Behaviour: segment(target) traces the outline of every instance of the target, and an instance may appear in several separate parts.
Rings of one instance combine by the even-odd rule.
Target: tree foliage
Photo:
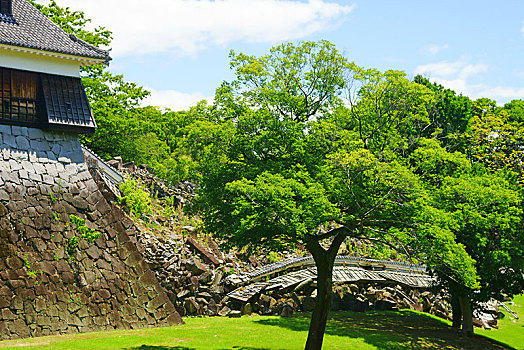
[[[521,116],[508,113],[508,109],[505,108],[497,111],[492,109],[484,111],[473,117],[471,121],[470,143],[470,152],[471,156],[474,161],[482,164],[492,171],[505,170],[517,175],[522,183],[524,179],[524,124],[514,121],[513,117],[518,120]]]

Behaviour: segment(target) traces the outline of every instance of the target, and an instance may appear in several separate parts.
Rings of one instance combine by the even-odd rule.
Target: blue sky
[[[475,1],[463,0],[358,0],[354,1],[330,0],[146,0],[58,0],[59,4],[83,11],[98,25],[103,25],[114,32],[113,59],[110,69],[151,90],[153,94],[147,103],[176,110],[185,109],[201,98],[212,98],[215,88],[224,80],[230,80],[232,75],[228,65],[228,54],[231,49],[257,55],[265,54],[270,47],[287,40],[293,41],[326,39],[334,43],[351,60],[361,66],[383,70],[396,69],[405,71],[410,77],[420,74],[473,98],[488,97],[502,104],[515,99],[524,99],[524,0]]]

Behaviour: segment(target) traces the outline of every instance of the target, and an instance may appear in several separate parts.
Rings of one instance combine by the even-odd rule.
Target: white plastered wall
[[[80,67],[83,62],[75,57],[71,56],[49,53],[41,51],[21,49],[4,46],[0,46],[0,67],[16,69],[35,72],[75,77],[79,77]]]

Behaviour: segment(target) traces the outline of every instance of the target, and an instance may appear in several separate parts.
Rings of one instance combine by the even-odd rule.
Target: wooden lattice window
[[[14,70],[0,67],[0,124],[7,124],[83,133],[94,132],[96,126],[82,82],[80,78]]]
[[[42,84],[48,123],[51,125],[67,125],[92,128],[96,127],[85,91],[80,78],[49,75],[41,75]]]
[[[10,15],[12,14],[12,10],[11,8],[12,4],[12,0],[0,0],[0,13]]]
[[[1,100],[0,111],[0,121],[16,124],[23,124],[34,125],[38,122],[37,111],[37,102],[39,87],[39,77],[37,73],[19,71],[0,68],[0,96]]]

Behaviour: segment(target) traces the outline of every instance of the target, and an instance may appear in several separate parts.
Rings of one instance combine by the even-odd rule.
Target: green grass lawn
[[[309,321],[308,316],[298,316],[290,318],[252,316],[239,319],[217,318],[187,318],[185,326],[127,331],[119,331],[46,337],[33,339],[0,342],[0,350],[12,349],[97,350],[179,350],[206,349],[303,349],[306,338]],[[429,315],[408,311],[397,312],[335,313],[328,324],[323,349],[477,349],[486,350],[511,348],[479,335],[469,339],[461,338],[444,322]],[[522,348],[522,344],[505,340],[506,332],[502,327],[499,339],[517,348]],[[492,336],[497,333],[493,332],[486,334]]]
[[[499,328],[498,330],[478,330],[477,333],[494,339],[519,349],[524,349],[524,294],[516,297],[513,300],[515,304],[514,306],[508,305],[510,309],[518,314],[520,320],[515,320],[509,313],[505,312],[506,317],[498,322]]]

